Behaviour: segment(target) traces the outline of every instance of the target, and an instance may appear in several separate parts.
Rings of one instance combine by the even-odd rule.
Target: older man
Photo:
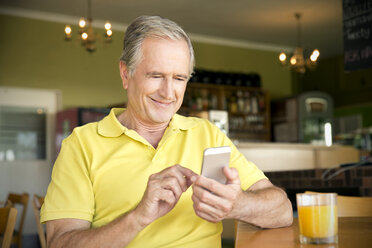
[[[216,127],[206,120],[181,116],[176,114],[181,105],[187,84],[193,69],[194,55],[190,40],[184,31],[172,21],[159,17],[142,16],[134,20],[127,30],[125,36],[123,53],[120,63],[120,71],[123,87],[127,92],[128,104],[126,109],[113,109],[110,114],[101,121],[76,128],[70,136],[63,142],[62,149],[53,169],[52,178],[41,214],[41,221],[46,222],[48,247],[220,247],[221,220],[227,218],[241,220],[262,227],[280,227],[292,224],[291,205],[284,192],[274,186],[255,165],[247,161],[228,138]],[[229,167],[224,168],[226,185],[199,175],[201,170],[202,155],[205,147],[230,146],[232,150]]]

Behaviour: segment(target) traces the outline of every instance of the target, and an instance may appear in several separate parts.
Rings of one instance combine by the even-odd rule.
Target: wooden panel
[[[359,162],[359,151],[352,147],[348,147],[336,146],[334,147],[327,148],[321,149],[315,149],[315,154],[316,158],[315,162],[316,168],[325,168],[336,167],[343,163]]]
[[[235,221],[232,219],[226,219],[222,220],[223,227],[223,231],[221,235],[222,238],[232,239],[235,238]]]
[[[248,160],[254,162],[261,170],[265,172],[274,171],[299,170],[310,169],[314,169],[315,165],[314,157],[314,153],[312,149],[300,149],[292,148],[294,149],[271,148],[241,148],[240,151]]]
[[[259,168],[265,172],[276,171],[299,170],[326,168],[331,168],[336,167],[343,163],[358,162],[359,160],[359,151],[353,147],[347,146],[334,146],[330,147],[322,146],[318,146],[307,144],[273,143],[239,143],[237,146],[240,152],[250,161],[254,162]]]

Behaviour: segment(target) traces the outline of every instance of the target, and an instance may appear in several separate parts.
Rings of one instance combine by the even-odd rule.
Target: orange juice
[[[333,205],[331,206],[323,205],[318,206],[299,206],[298,210],[300,233],[304,236],[311,238],[324,238],[331,237],[337,235],[338,231],[337,220],[337,206]]]

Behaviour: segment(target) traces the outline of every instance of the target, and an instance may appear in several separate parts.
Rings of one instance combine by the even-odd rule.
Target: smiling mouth
[[[152,98],[150,98],[155,104],[165,107],[169,106],[175,101],[165,101],[167,102],[158,101]]]

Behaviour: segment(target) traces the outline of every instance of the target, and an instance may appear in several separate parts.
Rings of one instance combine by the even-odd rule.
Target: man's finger
[[[188,188],[192,183],[191,178],[195,176],[198,176],[198,174],[191,170],[187,168],[183,167],[180,165],[176,165],[180,170],[184,177],[186,178],[187,186]]]
[[[178,179],[177,179],[174,177],[169,177],[160,181],[160,184],[161,188],[166,189],[172,191],[176,199],[180,199],[179,198],[183,192],[182,185],[179,184]]]
[[[218,219],[205,212],[198,211],[198,210],[194,208],[194,210],[197,216],[210,222],[216,223],[220,221],[222,219]]]
[[[158,192],[158,200],[165,202],[169,205],[171,206],[175,205],[178,199],[175,196],[173,191],[171,190],[165,189]]]
[[[195,173],[191,170],[187,168],[183,167],[179,165],[174,165],[174,166],[167,168],[162,171],[158,173],[158,178],[173,177],[177,178],[177,179],[183,190],[185,192],[192,183],[191,180],[191,177],[197,175],[196,173]]]
[[[208,204],[213,205],[217,207],[221,207],[228,202],[227,201],[227,200],[215,194],[210,192],[204,188],[194,184],[193,187],[193,194],[197,196],[199,200]]]
[[[222,196],[224,196],[229,193],[228,192],[225,187],[226,185],[220,183],[214,180],[203,176],[199,176],[194,183],[194,185],[196,185],[208,190],[209,191],[217,195]]]
[[[194,196],[193,194],[192,199],[194,203],[194,209],[198,211],[198,212],[202,212],[207,213],[211,216],[217,219],[223,219],[224,215],[225,216],[224,212],[215,205],[210,205],[209,202],[204,202],[199,199],[195,194]]]
[[[233,168],[226,166],[223,169],[224,175],[226,176],[227,180],[226,179],[226,184],[239,184],[240,186],[240,181],[239,174],[236,168]]]

